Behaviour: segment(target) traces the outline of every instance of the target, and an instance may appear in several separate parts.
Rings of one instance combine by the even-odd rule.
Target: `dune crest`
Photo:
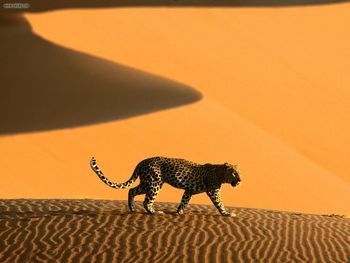
[[[92,0],[85,1],[83,0],[65,0],[50,2],[43,0],[30,0],[30,8],[26,10],[24,12],[41,12],[64,9],[80,9],[85,8],[87,9],[96,8],[135,7],[135,8],[150,7],[156,8],[157,7],[192,8],[196,7],[215,8],[234,8],[232,7],[250,8],[295,7],[326,5],[333,5],[337,4],[348,3],[350,0],[175,0],[168,0],[164,1],[160,0],[123,0],[125,1],[115,0],[104,1]],[[13,10],[4,10],[11,13],[23,12],[23,11]]]

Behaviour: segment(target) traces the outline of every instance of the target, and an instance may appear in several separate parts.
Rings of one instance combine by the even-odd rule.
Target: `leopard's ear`
[[[231,167],[229,166],[231,165],[226,162],[224,164],[224,166],[227,168]]]

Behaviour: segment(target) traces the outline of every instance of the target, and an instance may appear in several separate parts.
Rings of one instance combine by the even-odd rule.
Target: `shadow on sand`
[[[56,45],[43,39],[32,32],[29,24],[21,15],[11,15],[0,18],[0,33],[1,39],[0,59],[1,63],[0,134],[6,134],[64,128],[126,118],[138,115],[195,102],[201,99],[201,94],[190,87],[173,81],[75,51],[70,50]]]
[[[0,26],[1,45],[0,54],[0,79],[1,83],[0,92],[0,134],[8,134],[65,128],[121,119],[195,102],[201,99],[201,94],[190,87],[167,79],[130,68],[56,45],[34,34],[28,22],[20,15],[24,12],[37,12],[77,8],[137,7],[281,7],[344,3],[350,0],[164,0],[110,0],[106,1],[94,0],[63,0],[57,1],[31,0],[29,9],[5,9],[1,7]]]
[[[336,4],[348,2],[350,0],[110,0],[106,1],[96,0],[63,0],[57,1],[37,0],[30,1],[31,8],[25,11],[27,12],[38,12],[61,9],[84,8],[97,8],[120,7],[281,7],[304,6],[327,4]]]

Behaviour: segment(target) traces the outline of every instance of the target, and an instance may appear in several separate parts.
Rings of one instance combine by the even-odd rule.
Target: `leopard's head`
[[[226,173],[228,176],[228,183],[229,183],[234,187],[236,187],[241,181],[240,174],[238,169],[238,165],[232,165],[228,163],[226,163],[224,164],[226,172]]]

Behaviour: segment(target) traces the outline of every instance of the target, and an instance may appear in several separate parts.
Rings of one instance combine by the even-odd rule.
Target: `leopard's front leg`
[[[181,215],[184,213],[184,210],[187,206],[192,196],[192,192],[187,190],[183,193],[182,199],[177,211],[178,214]]]
[[[235,213],[231,213],[226,210],[221,200],[220,193],[220,189],[212,189],[214,190],[207,191],[207,195],[208,195],[215,206],[223,216],[231,216],[235,217],[236,215]]]

